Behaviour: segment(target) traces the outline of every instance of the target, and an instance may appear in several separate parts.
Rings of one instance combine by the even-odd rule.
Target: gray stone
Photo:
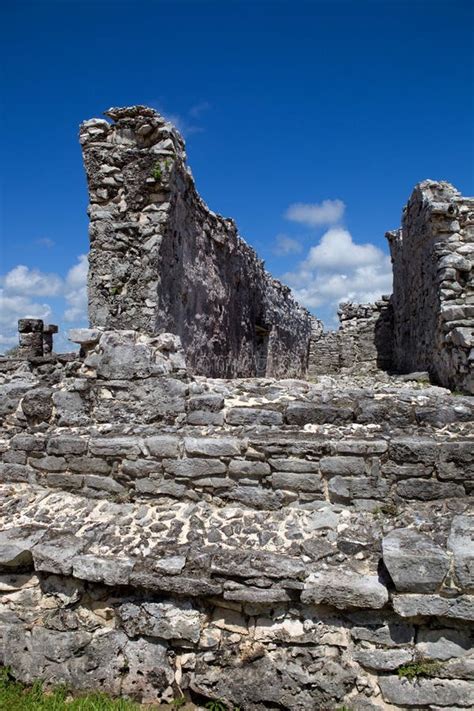
[[[389,493],[389,488],[387,482],[374,477],[372,478],[364,476],[356,477],[351,477],[333,476],[328,483],[328,492],[331,501],[337,502],[350,503],[355,499],[372,499],[385,500]]]
[[[413,625],[397,621],[377,624],[370,619],[363,625],[355,625],[351,630],[351,635],[354,639],[366,641],[376,644],[391,647],[402,646],[410,644],[414,641],[415,629]]]
[[[392,671],[398,669],[398,667],[412,662],[413,658],[413,651],[406,649],[378,650],[359,650],[354,653],[354,660],[366,668],[378,671]]]
[[[454,629],[434,629],[420,628],[417,637],[417,653],[424,658],[443,660],[447,660],[454,657],[459,657],[469,653],[472,648],[472,638],[469,633]]]
[[[96,329],[91,329],[83,328],[81,329],[70,329],[68,333],[68,338],[69,340],[82,346],[91,346],[95,344],[99,341],[103,331]]]
[[[166,471],[174,476],[184,478],[199,478],[217,475],[225,473],[226,469],[225,464],[220,461],[215,459],[193,458],[184,458],[186,459],[176,460],[165,459],[163,463]]]
[[[388,676],[379,678],[379,683],[384,700],[404,708],[430,706],[447,707],[460,706],[464,708],[468,708],[474,705],[474,686],[468,682],[457,680],[427,679],[419,679],[412,681],[402,678]]]
[[[454,569],[457,581],[460,587],[467,590],[474,588],[474,516],[455,516],[453,520],[451,529],[448,540],[448,549],[453,553],[454,559]]]
[[[152,456],[160,458],[171,457],[177,457],[179,454],[179,449],[180,441],[177,437],[170,435],[155,435],[155,436],[145,438],[145,445]]]
[[[137,437],[124,437],[104,438],[91,438],[89,445],[89,450],[91,454],[99,456],[124,457],[128,455],[137,456],[140,452],[140,443]]]
[[[277,458],[271,458],[268,463],[273,469],[279,472],[294,472],[298,473],[303,472],[319,472],[319,462],[315,461],[310,461],[302,459],[292,458],[281,459]]]
[[[64,434],[51,437],[47,442],[47,450],[48,454],[56,455],[73,454],[84,454],[87,450],[88,441],[84,438]]]
[[[270,474],[270,467],[267,462],[246,460],[238,459],[230,460],[229,467],[229,475],[236,477],[242,477],[257,478],[257,479]]]
[[[454,598],[441,597],[440,595],[401,594],[397,595],[393,598],[393,609],[402,617],[435,616],[470,621],[474,621],[474,596],[464,595]]]
[[[104,491],[115,494],[120,494],[126,491],[125,487],[110,477],[91,475],[84,475],[83,479],[84,485],[93,489]]]
[[[408,479],[397,484],[397,494],[404,499],[427,501],[438,499],[463,497],[465,494],[464,488],[460,485],[454,483],[440,482],[435,480],[417,479]]]
[[[42,387],[27,391],[23,397],[21,405],[23,412],[28,420],[34,422],[44,422],[50,420],[53,410],[53,404],[52,399],[53,391],[48,388],[40,388]]]
[[[357,476],[365,474],[365,463],[362,458],[347,456],[336,456],[332,457],[324,457],[320,462],[320,469],[322,474],[326,476],[333,476],[337,475],[344,476]]]
[[[274,426],[283,424],[283,415],[279,412],[266,409],[259,409],[248,407],[233,407],[228,410],[225,418],[227,423],[231,425],[257,425]]]
[[[313,472],[300,473],[296,472],[274,472],[271,477],[272,486],[276,489],[286,489],[296,491],[303,491],[324,494],[324,489],[321,476]]]
[[[404,528],[392,531],[382,540],[383,561],[393,581],[398,592],[429,593],[437,592],[449,569],[450,563],[449,556],[426,536],[413,529]]]
[[[79,392],[55,391],[52,398],[56,411],[57,418],[59,426],[73,426],[85,424],[88,420],[87,415],[87,408],[86,403]]]
[[[73,572],[74,577],[89,581],[102,582],[108,585],[128,585],[130,576],[133,566],[133,560],[127,558],[121,559],[116,557],[112,559],[108,559],[91,554],[75,555],[72,560]]]
[[[54,472],[65,471],[67,467],[66,461],[64,457],[47,455],[48,456],[42,456],[38,458],[30,458],[30,462],[32,467],[39,470],[49,472]]]
[[[240,441],[236,438],[224,437],[216,438],[198,437],[186,437],[184,442],[186,451],[188,455],[201,456],[207,457],[234,456],[240,455],[241,451]]]
[[[364,575],[339,570],[311,574],[308,578],[301,596],[301,600],[306,603],[327,604],[342,609],[355,607],[362,608],[376,609],[384,607],[388,600],[388,593],[386,588],[379,582],[377,577],[372,575]]]
[[[213,573],[242,577],[254,578],[263,575],[272,578],[301,578],[305,569],[304,563],[295,558],[258,550],[221,550],[212,557],[210,569]]]
[[[162,602],[160,603],[144,603],[140,606],[128,603],[119,607],[119,616],[125,632],[132,637],[143,635],[147,637],[158,637],[163,639],[186,640],[193,642],[198,642],[200,634],[200,616],[198,611],[194,610],[190,604],[173,602]]]

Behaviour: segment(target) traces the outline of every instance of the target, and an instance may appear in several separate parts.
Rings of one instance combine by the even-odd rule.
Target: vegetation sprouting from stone
[[[412,680],[422,677],[436,677],[440,670],[441,665],[438,661],[434,660],[419,659],[401,666],[400,666],[397,671],[399,678],[405,678]]]

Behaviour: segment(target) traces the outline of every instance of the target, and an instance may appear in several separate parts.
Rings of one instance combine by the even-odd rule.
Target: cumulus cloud
[[[332,200],[328,199],[318,203],[295,203],[289,206],[284,216],[289,220],[303,224],[311,227],[323,225],[329,225],[337,223],[342,219],[345,209],[345,205],[343,201],[338,199]]]
[[[380,249],[369,243],[359,245],[354,242],[350,233],[346,229],[339,227],[332,227],[322,237],[319,244],[311,248],[307,258],[307,263],[311,267],[330,269],[350,268],[379,263],[382,253]]]
[[[285,256],[291,254],[296,254],[301,253],[303,248],[301,243],[297,240],[290,237],[284,234],[281,234],[276,236],[275,245],[273,249],[273,253],[278,256]]]
[[[363,303],[374,301],[385,293],[390,293],[392,289],[392,272],[390,258],[380,249],[371,243],[361,244],[355,243],[350,233],[342,228],[336,227],[328,230],[315,246],[311,247],[305,260],[301,261],[295,271],[286,274],[283,278],[292,288],[296,298],[306,307],[316,310],[317,315],[327,322],[332,322],[337,306],[344,301]]]
[[[27,294],[31,296],[56,296],[61,292],[62,286],[62,279],[57,275],[53,273],[44,273],[36,269],[30,269],[24,265],[18,265],[5,275],[3,282],[5,290],[10,293],[19,294]]]
[[[65,281],[65,287],[64,291],[67,307],[64,313],[64,320],[70,323],[72,322],[85,321],[87,314],[87,285],[88,263],[87,255],[84,254],[79,256],[78,263],[71,268],[68,272]]]
[[[23,265],[18,265],[0,278],[0,351],[18,343],[17,322],[20,317],[42,318],[46,322],[56,322],[63,320],[69,324],[82,325],[87,319],[87,282],[88,264],[87,255],[80,255],[76,263],[67,271],[65,278],[55,273],[44,273],[37,269],[31,269]]]
[[[22,295],[10,293],[6,288],[0,288],[0,344],[15,345],[17,342],[17,322],[19,318],[40,318],[46,320],[51,316],[52,310],[49,304],[36,302],[31,299],[28,295]]]

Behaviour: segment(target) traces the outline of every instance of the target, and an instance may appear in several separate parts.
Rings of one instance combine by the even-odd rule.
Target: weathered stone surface
[[[392,258],[394,277],[394,291],[392,299],[394,322],[394,365],[401,373],[427,369],[435,381],[452,388],[474,393],[474,380],[468,359],[473,343],[473,333],[459,336],[456,326],[472,326],[474,313],[469,301],[472,296],[472,279],[468,278],[474,264],[459,251],[472,242],[471,224],[472,204],[469,198],[464,199],[450,183],[426,180],[416,186],[403,213],[402,229],[387,233]]]
[[[421,679],[414,681],[389,676],[380,678],[380,685],[384,699],[388,702],[404,708],[430,706],[448,707],[459,706],[469,709],[474,703],[474,687],[469,682],[457,680]]]
[[[428,593],[437,592],[449,569],[450,560],[446,552],[436,545],[426,536],[412,529],[399,529],[391,532],[383,539],[382,546],[384,564],[388,570],[398,592]]]
[[[382,608],[388,601],[388,593],[386,588],[379,582],[377,577],[372,575],[360,575],[355,573],[351,574],[343,571],[315,573],[308,578],[301,596],[302,601],[308,603],[326,604],[342,609],[354,607],[374,609]]]
[[[453,483],[441,482],[435,480],[417,479],[408,479],[397,484],[397,492],[400,497],[407,499],[413,499],[425,501],[443,498],[463,497],[465,493],[464,489],[461,485]]]
[[[120,606],[119,614],[123,628],[130,637],[141,635],[148,637],[158,637],[164,639],[186,640],[198,642],[200,634],[200,617],[198,612],[192,609],[191,605],[182,603],[164,602],[160,603],[144,603],[140,606],[130,603]]]
[[[474,588],[474,516],[456,516],[453,520],[451,529],[447,544],[454,557],[454,569],[456,578],[459,585],[462,589],[470,590]]]
[[[268,426],[275,425],[279,425],[283,423],[283,415],[279,412],[266,409],[259,409],[248,407],[234,407],[229,410],[226,415],[226,422],[231,425],[264,425]]]
[[[195,458],[187,458],[179,460],[164,460],[164,466],[166,471],[178,477],[187,478],[199,478],[217,475],[225,473],[226,467],[224,463],[218,460],[213,459]]]
[[[305,369],[312,319],[309,313],[295,302],[288,288],[271,278],[253,250],[239,237],[235,224],[211,212],[197,194],[193,179],[185,164],[184,142],[176,129],[166,125],[160,114],[144,107],[128,107],[108,114],[114,122],[107,127],[86,122],[81,127],[81,140],[90,198],[89,316],[94,325],[111,329],[134,328],[150,335],[167,331],[180,335],[188,363],[195,373],[222,377],[264,375],[301,375]],[[120,359],[108,353],[99,366],[102,375],[116,373],[113,377],[123,377],[125,372],[142,377],[150,367],[147,357],[133,361],[127,357],[127,346],[121,346]],[[124,262],[122,250],[137,253],[137,259]],[[148,135],[143,132],[145,126],[151,126]]]
[[[241,448],[239,440],[235,438],[208,438],[202,437],[198,438],[194,438],[187,437],[184,443],[187,454],[191,456],[219,457],[233,456],[237,456],[241,453]]]
[[[395,596],[393,600],[393,606],[395,611],[403,617],[430,616],[443,617],[469,621],[474,621],[474,596],[465,595],[454,598],[443,597],[436,595],[405,594]]]
[[[357,476],[365,474],[365,464],[364,459],[356,457],[346,456],[334,456],[321,459],[320,465],[321,473],[327,476],[333,476],[337,475],[342,476]]]

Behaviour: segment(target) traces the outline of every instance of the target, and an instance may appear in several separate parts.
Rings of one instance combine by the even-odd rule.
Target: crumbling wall
[[[340,326],[339,331],[324,331],[319,328],[313,329],[309,350],[308,369],[308,377],[314,377],[321,374],[350,373],[370,373],[379,370],[389,371],[392,367],[392,352],[393,324],[392,305],[388,296],[384,296],[381,300],[371,304],[342,303],[338,311]]]
[[[64,683],[75,689],[101,689],[154,703],[190,693],[196,700],[219,699],[248,711],[350,708],[354,710],[472,708],[472,625],[474,615],[472,539],[473,401],[434,387],[411,386],[399,381],[363,381],[323,378],[319,383],[254,379],[234,381],[189,377],[177,336],[87,329],[71,333],[83,355],[65,364],[60,380],[25,362],[0,380],[0,658],[20,680]]]
[[[394,276],[393,305],[394,315],[394,359],[396,368],[401,372],[427,370],[435,381],[454,389],[474,392],[473,356],[474,332],[474,198],[464,198],[450,183],[426,180],[416,186],[405,209],[401,229],[387,233],[392,257]]]
[[[234,221],[213,214],[197,194],[192,176],[185,164],[184,142],[178,132],[151,108],[133,107],[106,111],[113,123],[97,119],[83,122],[80,133],[90,197],[89,314],[91,325],[112,329],[132,328],[151,334],[170,332],[180,335],[190,369],[197,374],[227,377],[262,375],[293,377],[305,373],[311,325],[310,314],[295,302],[288,288],[272,278],[254,252],[239,236]]]

